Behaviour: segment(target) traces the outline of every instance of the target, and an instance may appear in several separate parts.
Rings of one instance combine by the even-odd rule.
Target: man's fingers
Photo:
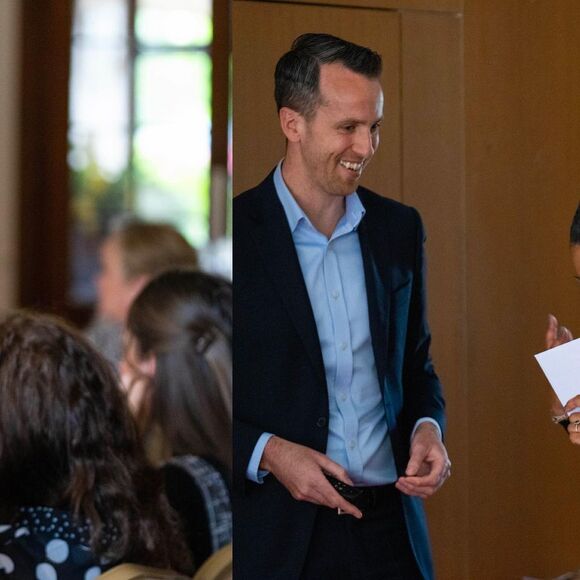
[[[327,457],[321,454],[320,455],[320,462],[319,464],[323,471],[345,483],[352,486],[353,483],[346,470],[340,465],[331,460]]]
[[[417,444],[412,448],[412,452],[407,466],[405,472],[407,476],[416,476],[418,473],[422,465],[425,458],[427,449],[421,444]]]
[[[342,512],[353,516],[358,519],[362,518],[362,512],[355,506],[342,497],[326,479],[324,485],[326,500],[323,505],[325,505],[331,508],[340,508]],[[353,485],[347,474],[346,479],[348,479],[348,485]],[[330,474],[338,479],[342,479],[338,475]]]
[[[363,516],[362,512],[355,506],[343,498],[341,496],[341,501],[336,507],[346,514],[350,515],[360,520]]]
[[[303,493],[296,494],[295,498],[300,500],[309,501],[316,504],[325,506],[332,509],[340,509],[343,513],[351,515],[359,520],[362,516],[362,512],[352,504],[342,497],[327,480],[320,481],[320,487],[312,487]]]
[[[425,499],[434,492],[428,493],[430,494],[426,494],[423,488],[419,489],[409,485],[399,479],[395,485],[398,490],[406,495],[419,497]]]
[[[438,459],[432,463],[430,472],[424,476],[401,476],[397,482],[396,487],[402,492],[406,494],[425,498],[431,495],[437,491],[449,476],[451,472],[451,464],[449,460],[442,458],[442,462]]]

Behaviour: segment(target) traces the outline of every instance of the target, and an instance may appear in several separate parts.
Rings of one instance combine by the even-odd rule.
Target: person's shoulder
[[[414,207],[381,195],[362,186],[357,189],[357,193],[366,211],[372,213],[381,213],[391,221],[398,221],[402,220],[416,223],[420,219],[418,211]]]
[[[274,169],[263,181],[254,187],[236,195],[233,202],[235,211],[244,211],[253,208],[260,200],[263,196],[275,191],[274,181],[273,177]]]

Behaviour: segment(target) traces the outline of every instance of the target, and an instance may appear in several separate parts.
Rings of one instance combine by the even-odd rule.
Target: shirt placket
[[[333,323],[334,343],[336,355],[336,369],[334,385],[335,402],[344,421],[344,438],[346,453],[349,465],[349,472],[356,476],[362,473],[363,463],[358,440],[358,420],[353,401],[351,389],[353,373],[353,355],[351,341],[351,328],[343,288],[340,264],[336,250],[339,240],[331,240],[327,246],[324,259],[324,274],[330,312]]]

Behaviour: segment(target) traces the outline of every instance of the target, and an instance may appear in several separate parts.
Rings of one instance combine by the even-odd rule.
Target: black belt
[[[357,487],[351,486],[327,474],[326,476],[330,483],[343,498],[363,512],[371,510],[379,506],[385,498],[396,496],[397,490],[394,483],[380,486],[371,486]]]

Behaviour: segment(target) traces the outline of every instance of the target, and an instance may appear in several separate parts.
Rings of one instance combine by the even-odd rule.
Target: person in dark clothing
[[[178,534],[178,523],[163,494],[160,475],[149,467],[139,441],[137,429],[111,367],[82,336],[57,319],[43,315],[19,312],[11,314],[0,322],[0,512],[3,525],[0,535],[0,575],[19,579],[54,578],[69,580],[90,580],[116,564],[126,562],[173,569],[190,574],[193,570],[184,541]]]

